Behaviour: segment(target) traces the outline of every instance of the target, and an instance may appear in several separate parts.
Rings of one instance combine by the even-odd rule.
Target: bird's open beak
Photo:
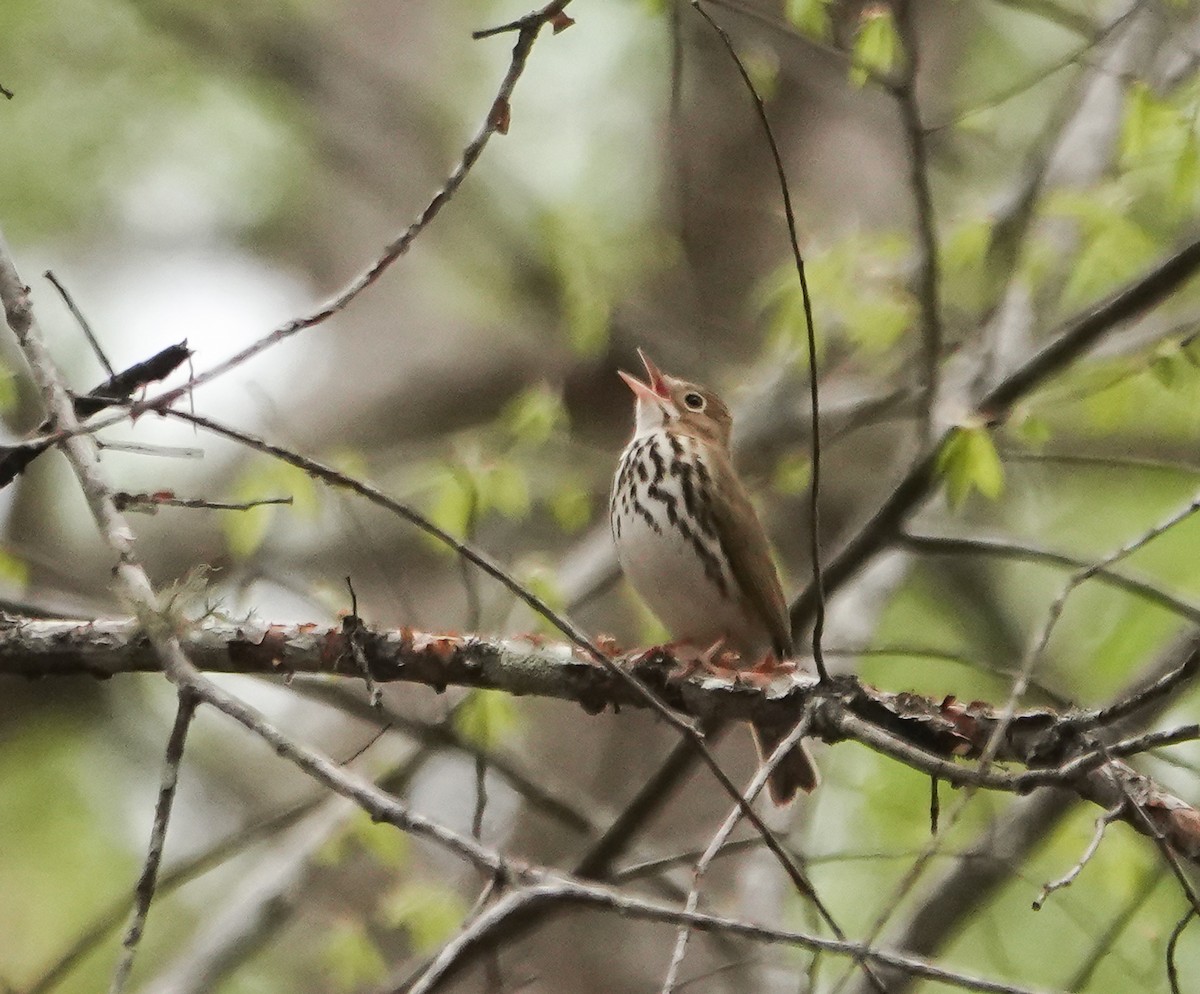
[[[622,370],[618,373],[639,400],[643,400],[661,405],[663,401],[669,400],[670,395],[661,372],[640,347],[638,353],[646,370],[648,382],[644,382],[636,377]]]

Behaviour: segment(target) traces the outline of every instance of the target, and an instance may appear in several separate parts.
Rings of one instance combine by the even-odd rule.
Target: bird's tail
[[[798,791],[811,792],[820,784],[820,776],[814,761],[802,740],[786,754],[772,772],[768,781],[768,791],[773,801],[781,806],[791,802]],[[786,729],[782,734],[753,725],[753,732],[760,763],[764,762],[791,731]]]

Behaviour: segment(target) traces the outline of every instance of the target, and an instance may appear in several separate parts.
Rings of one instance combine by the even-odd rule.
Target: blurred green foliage
[[[153,213],[156,176],[181,177],[217,227],[235,243],[304,222],[324,145],[308,95],[288,84],[285,48],[256,47],[329,14],[316,0],[129,0],[8,0],[0,6],[0,81],[18,95],[2,104],[5,149],[0,157],[0,218],[9,237],[43,244]],[[444,315],[541,336],[534,345],[569,353],[578,372],[641,333],[638,294],[691,265],[667,204],[678,193],[665,139],[670,5],[661,0],[575,6],[580,23],[538,50],[515,100],[511,133],[496,139],[454,206],[467,221],[436,228],[406,263]],[[1015,247],[1000,205],[1068,84],[1052,67],[1081,45],[1077,25],[1101,14],[1091,5],[957,5],[946,15],[958,47],[929,60],[935,74],[921,84],[932,144],[947,352],[973,342],[1011,276],[1031,291],[1035,339],[1158,260],[1196,220],[1200,78],[1125,80],[1119,144],[1098,181],[1050,190],[1036,203],[1028,240]],[[1164,332],[1077,364],[1021,405],[1004,430],[965,420],[944,444],[937,463],[959,525],[1004,533],[1080,555],[1103,556],[1191,498],[1196,478],[1134,469],[1005,465],[998,436],[1035,448],[1193,451],[1200,426],[1194,287],[1161,309]],[[136,767],[106,746],[121,727],[100,697],[103,736],[76,717],[34,708],[0,728],[0,894],[0,971],[18,984],[87,919],[97,892],[119,893],[134,880],[147,817],[139,802],[133,830],[120,780]],[[601,515],[611,459],[585,451],[555,383],[518,389],[492,423],[435,436],[435,444],[401,456],[392,482],[456,537],[483,529],[519,550],[563,540]],[[1014,650],[1039,626],[1065,579],[1059,570],[1006,561],[978,567],[992,603],[982,605],[934,560],[921,565],[884,603],[873,643],[896,651],[859,660],[859,675],[884,687],[1000,700],[1009,686]],[[1095,812],[1080,810],[1064,821],[994,899],[964,923],[949,959],[1050,987],[1064,984],[1106,924],[1152,875],[1153,849],[1118,825],[1076,883],[1035,915],[1027,909],[1043,884],[1071,866],[1091,836]],[[826,785],[807,811],[815,879],[849,932],[858,933],[877,910],[861,898],[897,885],[928,841],[928,780],[856,745],[821,750]],[[838,218],[804,247],[822,358],[833,370],[902,380],[921,333],[913,276],[917,247],[900,210],[876,224]],[[359,816],[321,850],[324,866],[367,863],[386,880],[373,922],[323,906],[321,942],[306,944],[337,991],[377,985],[390,966],[375,928],[395,930],[424,953],[455,932],[467,910],[460,892],[437,880],[401,833]],[[1180,626],[1169,613],[1092,583],[1073,593],[1037,678],[1084,705],[1116,692]],[[441,158],[456,156],[489,100],[510,44],[468,45],[466,22],[495,23],[513,15],[512,5],[479,2],[446,14],[445,74],[428,93],[406,75],[400,87]],[[296,522],[325,524],[326,501],[305,473],[256,458],[231,484],[236,500],[292,495],[296,504],[221,515],[226,545],[241,564]],[[1176,891],[1158,889],[1101,966],[1092,990],[1162,989],[1161,952],[1179,909]],[[738,354],[804,363],[806,327],[793,263],[780,249],[775,268],[745,293],[760,324]],[[847,29],[850,60],[837,60],[837,83],[867,88],[852,99],[882,100],[871,79],[896,72],[904,55],[890,8],[875,5]],[[774,117],[806,135],[807,119],[788,116],[810,91],[809,66],[770,33],[764,42],[738,43]],[[1122,564],[1186,597],[1200,597],[1200,522],[1191,519]],[[508,696],[472,690],[453,719],[464,737],[490,749],[515,736],[523,716]],[[823,0],[779,0],[774,11],[802,35],[833,45],[835,6]],[[937,869],[951,864],[1009,798],[979,797],[947,831]],[[567,602],[552,553],[516,552],[518,576],[557,610]],[[800,495],[811,481],[808,452],[777,452],[769,480],[779,495]],[[788,164],[802,210],[811,211],[807,145]],[[668,637],[640,602],[627,605],[645,645]],[[850,445],[830,450],[850,475],[883,475]],[[111,947],[65,989],[95,990],[110,965]],[[705,142],[715,106],[684,120],[686,141]],[[373,452],[339,457],[352,476],[383,468]],[[0,557],[0,575],[23,583],[29,569],[19,555]],[[16,403],[14,380],[0,375],[0,411]],[[574,104],[568,93],[588,83],[592,104]],[[716,181],[703,174],[703,197],[715,196]],[[821,979],[845,968],[825,959]],[[762,224],[779,224],[770,200]]]

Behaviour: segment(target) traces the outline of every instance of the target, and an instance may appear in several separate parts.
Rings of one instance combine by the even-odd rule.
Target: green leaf
[[[828,10],[829,0],[786,0],[784,10],[785,18],[800,32],[814,39],[826,41],[831,38],[831,26]]]
[[[246,559],[259,549],[267,535],[271,525],[280,512],[298,515],[303,518],[315,518],[320,510],[316,482],[303,470],[278,460],[271,459],[264,461],[255,461],[232,487],[233,499],[239,503],[274,497],[292,497],[292,505],[266,505],[243,511],[230,511],[222,514],[221,521],[230,553],[236,559]]]
[[[943,445],[937,461],[937,470],[945,481],[951,507],[959,508],[974,489],[989,499],[995,499],[1002,493],[1004,481],[1003,467],[990,434],[983,425],[964,425],[954,429]]]
[[[1194,350],[1191,346],[1176,340],[1161,342],[1155,349],[1150,359],[1149,370],[1153,378],[1162,386],[1168,390],[1175,391],[1194,388],[1200,380],[1200,368],[1196,364]]]
[[[389,927],[405,929],[414,948],[418,953],[429,953],[436,949],[457,932],[467,912],[467,908],[457,893],[443,886],[429,883],[413,882],[402,885],[385,898],[380,907],[381,918]]]
[[[485,749],[494,747],[510,735],[520,723],[512,696],[496,690],[476,689],[470,691],[456,710],[453,719],[455,727],[463,738]]]
[[[408,836],[393,825],[375,822],[365,812],[361,812],[354,818],[351,829],[354,837],[363,850],[371,854],[380,865],[392,869],[399,869],[408,862],[410,848]]]
[[[1175,200],[1184,203],[1189,203],[1193,201],[1200,186],[1200,151],[1195,134],[1189,130],[1186,136],[1181,150],[1175,161],[1172,194]]]
[[[1110,184],[1085,191],[1071,190],[1060,191],[1048,198],[1047,213],[1074,218],[1080,225],[1083,246],[1074,261],[1070,276],[1062,293],[1062,305],[1073,307],[1091,300],[1138,273],[1158,254],[1157,242],[1129,213],[1128,193]]]
[[[850,82],[856,86],[864,86],[872,76],[887,76],[895,66],[900,48],[899,38],[890,8],[877,5],[864,13],[852,50],[852,64],[849,75]]]
[[[322,953],[325,969],[334,987],[342,991],[349,991],[378,984],[386,975],[386,962],[361,923],[342,921],[333,926],[324,942]]]
[[[844,307],[847,335],[868,354],[883,354],[893,347],[913,324],[916,314],[916,303],[906,292],[899,290],[891,292],[885,290],[877,293],[864,293]]]
[[[506,517],[518,519],[527,516],[530,506],[530,497],[525,475],[511,460],[492,465],[481,478],[479,487],[480,497],[480,511],[494,509]]]
[[[826,339],[840,333],[869,353],[879,354],[895,343],[910,325],[915,306],[906,284],[911,239],[905,234],[886,232],[866,235],[856,233],[823,250],[813,252],[805,267],[812,299],[819,351]],[[789,259],[762,282],[756,292],[756,302],[765,315],[768,336],[774,347],[802,355],[806,354],[807,328],[802,297],[793,262]]]
[[[19,589],[23,590],[27,587],[29,579],[29,567],[23,560],[4,550],[0,549],[0,581]]]
[[[773,49],[760,46],[751,46],[741,53],[740,58],[755,90],[764,102],[769,102],[777,92],[779,79],[779,60]]]
[[[426,507],[426,514],[430,521],[456,538],[465,538],[470,527],[473,515],[478,513],[480,499],[474,475],[466,466],[457,463],[453,465],[442,462],[426,468],[420,475],[425,477],[422,485],[431,492]],[[424,540],[433,551],[452,555],[453,551],[443,542],[422,532]]]
[[[517,573],[526,589],[538,597],[554,611],[560,612],[565,610],[565,597],[558,583],[556,575],[542,563],[528,560],[518,564]],[[547,620],[539,615],[535,622],[538,632],[557,633],[557,629]]]
[[[974,271],[984,263],[993,233],[993,222],[986,218],[970,218],[955,225],[941,241],[942,264],[946,275],[957,274]]]
[[[532,446],[540,446],[568,426],[568,418],[561,394],[544,382],[524,389],[506,405],[499,416],[504,429],[517,442]]]
[[[1184,115],[1168,101],[1159,97],[1147,83],[1139,80],[1132,83],[1127,91],[1119,146],[1121,162],[1127,167],[1160,155],[1163,149],[1178,147],[1183,139],[1183,131],[1191,129],[1191,117]]]
[[[549,499],[548,504],[552,515],[559,526],[564,532],[571,533],[579,531],[591,521],[592,509],[591,496],[587,488],[576,481],[569,481],[560,485]]]
[[[789,495],[798,495],[805,492],[811,479],[811,463],[807,455],[799,453],[789,453],[781,457],[776,464],[772,477],[773,488],[780,494]]]
[[[9,414],[16,410],[19,399],[18,382],[14,374],[4,365],[0,363],[0,414]]]
[[[1038,449],[1048,443],[1051,437],[1051,430],[1049,424],[1045,419],[1033,414],[1028,414],[1015,425],[1015,432],[1018,438],[1031,448]]]
[[[1154,96],[1146,82],[1136,81],[1127,89],[1120,141],[1120,153],[1123,160],[1140,156],[1151,143],[1151,135],[1154,129],[1152,121]]]

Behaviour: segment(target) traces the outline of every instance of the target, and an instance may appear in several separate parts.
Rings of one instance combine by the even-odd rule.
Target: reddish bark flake
[[[504,97],[498,97],[493,105],[489,117],[488,123],[494,130],[502,135],[507,135],[511,119],[511,112],[509,103]]]
[[[443,661],[449,661],[456,650],[462,643],[461,637],[421,633],[414,635],[412,642],[412,650],[416,653],[430,654]]]
[[[555,35],[574,25],[575,21],[563,11],[560,11],[550,17],[549,22]]]
[[[159,490],[150,495],[152,501],[157,502],[161,502],[174,500],[176,496],[174,491],[170,490]]]

